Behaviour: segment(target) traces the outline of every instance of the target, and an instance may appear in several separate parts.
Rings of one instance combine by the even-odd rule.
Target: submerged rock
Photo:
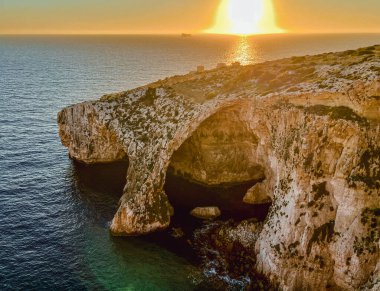
[[[171,230],[171,236],[175,238],[180,238],[184,236],[185,234],[183,230],[179,227],[173,227]]]
[[[220,208],[213,206],[209,207],[197,207],[193,209],[190,213],[192,216],[203,219],[214,219],[220,216],[221,214]]]
[[[378,286],[380,253],[379,249],[380,195],[380,45],[353,51],[292,58],[246,66],[231,66],[193,74],[172,77],[129,91],[104,96],[98,101],[89,101],[65,108],[58,115],[59,132],[62,142],[69,150],[70,157],[85,163],[101,163],[129,159],[126,187],[117,212],[112,220],[111,231],[114,235],[140,235],[168,227],[173,210],[163,189],[167,168],[171,165],[174,173],[190,180],[209,185],[241,183],[251,180],[265,180],[266,193],[273,202],[270,212],[255,240],[255,247],[251,250],[255,269],[286,290],[325,290],[330,287],[354,291],[364,286]],[[244,233],[250,238],[248,228]]]

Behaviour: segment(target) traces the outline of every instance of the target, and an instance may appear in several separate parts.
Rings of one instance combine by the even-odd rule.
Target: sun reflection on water
[[[229,63],[238,62],[243,65],[248,65],[246,64],[254,63],[258,61],[258,57],[256,49],[248,37],[243,36],[239,38],[234,46],[231,51]]]

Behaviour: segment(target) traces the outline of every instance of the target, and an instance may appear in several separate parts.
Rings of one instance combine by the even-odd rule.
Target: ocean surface
[[[347,34],[343,35],[278,35],[243,38],[228,36],[195,36],[187,38],[172,36],[36,36],[0,37],[0,290],[24,289],[29,290],[116,290],[192,290],[197,288],[196,281],[199,271],[190,256],[149,237],[137,238],[115,238],[110,236],[108,226],[121,195],[126,168],[122,163],[112,169],[80,166],[74,163],[67,157],[67,151],[61,144],[57,133],[56,114],[64,106],[90,99],[97,99],[103,94],[125,90],[173,75],[186,73],[200,65],[212,68],[221,62],[229,63],[236,61],[246,64],[286,57],[351,49],[380,43],[380,34]]]

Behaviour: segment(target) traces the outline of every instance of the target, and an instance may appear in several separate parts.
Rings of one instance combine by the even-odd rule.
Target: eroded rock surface
[[[110,228],[114,235],[133,235],[146,233],[168,227],[173,210],[163,190],[167,168],[193,181],[211,185],[237,183],[255,179],[264,183],[267,194],[273,202],[270,213],[255,237],[255,268],[285,290],[324,290],[331,287],[352,290],[363,288],[375,290],[379,286],[380,178],[380,45],[353,51],[291,58],[242,67],[235,65],[208,71],[169,78],[129,91],[104,96],[98,101],[85,102],[63,109],[58,115],[60,135],[72,158],[87,163],[109,162],[128,158],[130,164],[123,196]],[[240,237],[249,237],[250,227],[238,230]]]

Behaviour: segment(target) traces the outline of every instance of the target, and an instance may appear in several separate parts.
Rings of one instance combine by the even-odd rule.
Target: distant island
[[[182,33],[181,36],[184,37],[191,37],[192,35],[193,34],[186,33]]]
[[[106,95],[95,101],[89,101],[64,108],[58,115],[59,132],[62,143],[68,148],[70,157],[85,164],[106,163],[129,159],[127,185],[110,228],[112,235],[141,235],[167,228],[176,209],[172,207],[164,190],[165,178],[168,172],[184,179],[208,186],[237,184],[256,181],[243,197],[244,203],[259,206],[270,202],[269,211],[263,221],[249,219],[217,228],[209,240],[240,270],[246,268],[263,277],[274,286],[289,290],[325,290],[331,288],[349,290],[380,290],[380,255],[379,248],[380,230],[380,45],[354,50],[310,56],[300,56],[246,66],[236,65],[223,66],[210,70],[199,70],[186,75],[167,78],[129,91]],[[211,204],[207,207],[192,211],[199,219],[217,217],[224,213]]]

